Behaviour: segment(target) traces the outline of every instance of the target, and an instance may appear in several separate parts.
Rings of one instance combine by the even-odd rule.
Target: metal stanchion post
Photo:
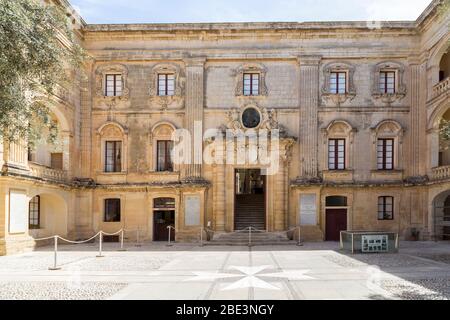
[[[97,257],[103,257],[102,252],[102,247],[103,237],[103,233],[104,232],[100,231],[99,247],[99,255],[98,253]]]
[[[200,232],[200,246],[203,246],[203,227],[201,227]]]
[[[126,251],[126,249],[124,249],[124,231],[122,228],[121,232],[120,243],[120,247],[119,251]]]
[[[54,237],[54,263],[53,267],[49,267],[49,270],[58,270],[62,268],[58,267],[57,266],[57,258],[58,242],[58,237],[56,234]]]
[[[251,247],[251,227],[249,227],[249,239],[248,246]]]
[[[301,228],[302,227],[298,226],[298,241],[297,246],[303,246],[303,244],[301,240]]]
[[[169,226],[167,227],[169,231],[168,232],[168,242],[167,246],[172,246],[171,241],[171,228],[173,227]]]

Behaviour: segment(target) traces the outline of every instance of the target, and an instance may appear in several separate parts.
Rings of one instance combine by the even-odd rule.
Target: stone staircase
[[[257,229],[265,229],[265,207],[264,194],[253,194],[249,195],[236,195],[235,220],[235,230],[241,230],[247,227],[251,226]]]
[[[252,230],[251,235],[251,245],[265,246],[266,245],[293,245],[297,244],[297,241],[289,240],[286,232],[257,232]],[[211,241],[206,242],[207,245],[224,245],[247,246],[249,243],[249,231],[240,231],[242,232],[219,233],[215,233]]]

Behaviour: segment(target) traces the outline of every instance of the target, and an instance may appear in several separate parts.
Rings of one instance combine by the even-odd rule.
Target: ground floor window
[[[29,229],[39,229],[40,227],[40,196],[35,196],[30,200],[29,205]]]
[[[389,196],[380,196],[378,199],[378,219],[381,220],[392,220],[393,218],[393,208],[394,206],[393,201],[393,197]]]
[[[105,199],[104,214],[104,222],[120,222],[120,217],[121,213],[120,206],[120,199]]]

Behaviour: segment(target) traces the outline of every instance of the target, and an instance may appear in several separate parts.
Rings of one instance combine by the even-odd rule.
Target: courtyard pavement
[[[338,242],[317,243],[307,243],[302,246],[295,245],[254,247],[207,246],[201,247],[197,244],[176,244],[169,247],[162,243],[143,244],[140,248],[132,244],[125,244],[126,251],[117,251],[119,244],[109,243],[104,244],[103,257],[97,257],[99,244],[65,245],[59,247],[58,264],[62,269],[53,271],[47,269],[53,264],[53,246],[44,247],[32,252],[0,257],[0,299],[205,299],[385,299],[450,299],[450,242],[401,242],[399,254],[351,254],[338,251]]]

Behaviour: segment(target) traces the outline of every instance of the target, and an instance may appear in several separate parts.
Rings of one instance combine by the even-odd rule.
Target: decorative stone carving
[[[389,105],[394,102],[402,99],[406,96],[407,88],[404,82],[404,72],[405,68],[401,63],[393,62],[381,62],[374,66],[372,72],[373,76],[372,89],[372,96],[373,98]],[[384,70],[391,71],[395,71],[395,93],[384,93],[380,92],[379,85],[380,72]]]
[[[260,75],[259,80],[259,96],[268,96],[268,89],[266,85],[265,76],[266,78],[267,69],[264,65],[255,63],[246,63],[237,68],[238,69],[233,70],[232,75],[236,78],[236,82],[235,95],[239,97],[256,97],[254,96],[244,96],[243,87],[243,81],[244,73],[257,73]]]
[[[185,75],[181,68],[176,64],[166,63],[162,63],[154,66],[151,71],[150,76],[150,84],[149,93],[151,101],[155,103],[160,106],[161,110],[166,110],[171,104],[176,103],[183,107],[185,82]],[[158,74],[174,74],[175,78],[175,86],[173,95],[161,96],[158,95]]]
[[[398,142],[400,145],[403,141],[403,137],[405,129],[396,121],[394,120],[384,120],[371,129],[372,137],[372,144],[376,144],[378,138],[398,138]]]
[[[348,100],[350,101],[353,100],[356,95],[356,90],[353,78],[354,78],[355,68],[352,64],[344,62],[335,62],[327,64],[323,68],[324,82],[321,90],[322,96],[323,101],[329,101],[335,105],[339,106]],[[330,78],[332,72],[344,72],[347,74],[346,81],[346,89],[345,94],[338,94],[330,92]]]
[[[119,100],[129,100],[129,89],[127,85],[128,75],[128,70],[125,65],[119,64],[109,64],[107,65],[103,65],[97,68],[95,74],[95,91],[97,97],[101,97],[111,103],[115,104]],[[105,78],[106,74],[122,74],[122,95],[118,96],[105,96]]]

